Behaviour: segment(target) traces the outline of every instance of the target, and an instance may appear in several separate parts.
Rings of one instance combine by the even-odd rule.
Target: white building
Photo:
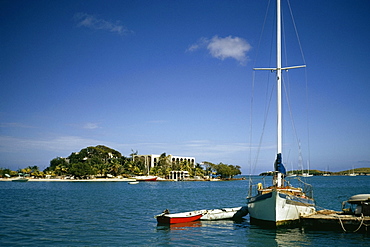
[[[189,178],[189,172],[187,171],[171,171],[169,175],[169,179],[176,180],[185,180]]]
[[[151,168],[152,168],[158,165],[160,155],[152,154],[148,155],[133,155],[133,159],[134,161],[138,159],[143,160],[144,160],[145,166]],[[168,155],[170,159],[170,161],[174,163],[177,162],[181,162],[186,161],[195,166],[195,158],[193,157],[178,156]]]

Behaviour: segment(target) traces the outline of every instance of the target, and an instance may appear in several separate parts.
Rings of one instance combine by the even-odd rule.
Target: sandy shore
[[[66,179],[54,178],[46,179],[28,178],[28,182],[131,182],[138,181],[134,178],[106,178],[86,179]],[[226,181],[228,180],[214,179],[186,179],[182,181]],[[0,178],[0,182],[9,182],[18,178],[16,177],[12,178]],[[164,179],[160,178],[162,179],[158,179],[154,182],[173,182],[177,180]],[[229,179],[232,180],[244,180],[242,179]],[[142,182],[146,182],[144,181],[139,181]]]
[[[90,179],[59,179],[55,178],[45,179],[37,179],[29,178],[28,182],[129,182],[136,181],[136,179],[126,178],[108,178]],[[11,181],[17,178],[1,179],[0,177],[0,182],[3,181]]]

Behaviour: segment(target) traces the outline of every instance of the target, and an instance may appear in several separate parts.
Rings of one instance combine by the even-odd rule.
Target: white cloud
[[[8,123],[0,123],[0,127],[5,128],[36,128],[33,126],[21,123],[14,122],[10,122]]]
[[[141,154],[162,154],[164,151],[167,154],[189,156],[195,157],[197,163],[204,161],[216,163],[222,162],[227,164],[242,165],[245,174],[248,168],[248,155],[249,145],[246,143],[232,143],[218,142],[206,140],[196,140],[185,142],[176,142],[172,143],[162,142],[146,142],[148,143],[132,142],[119,143],[95,139],[86,138],[79,136],[57,136],[39,139],[22,138],[7,136],[0,136],[0,154],[2,165],[11,166],[15,167],[19,165],[22,167],[27,166],[23,164],[38,164],[46,167],[51,159],[58,156],[67,156],[73,152],[77,152],[89,146],[105,145],[114,149],[122,153],[122,155],[127,156],[131,153],[131,150],[137,150]]]
[[[234,37],[230,36],[223,38],[216,36],[212,37],[214,38],[209,39],[205,38],[201,38],[198,42],[190,46],[187,50],[188,51],[192,52],[204,47],[208,50],[211,56],[219,59],[223,60],[227,58],[231,58],[237,60],[240,64],[244,64],[247,60],[247,52],[251,49],[251,45],[244,39],[239,37]]]
[[[96,123],[87,123],[82,127],[85,129],[90,129],[90,130],[99,128],[98,124]]]
[[[209,43],[210,42],[209,39],[203,37],[199,39],[196,43],[191,45],[187,50],[187,51],[192,52],[204,47],[206,47]]]
[[[54,138],[46,139],[28,139],[6,136],[0,136],[0,152],[11,152],[9,153],[18,152],[22,153],[25,152],[33,152],[37,150],[52,151],[69,151],[71,152],[78,151],[82,148],[92,145],[97,145],[101,143],[96,140],[83,138],[76,136],[62,136]]]
[[[91,15],[84,13],[76,13],[74,17],[77,22],[77,26],[80,27],[86,27],[92,29],[99,30],[103,30],[119,34],[119,35],[123,35],[128,33],[132,31],[130,31],[118,21],[114,22],[103,20],[105,19],[100,19],[92,15]]]
[[[245,62],[247,58],[246,54],[251,48],[250,44],[242,38],[229,36],[224,38],[219,38],[218,36],[214,36],[210,41],[207,47],[212,56],[220,59],[223,60],[226,58],[233,58],[240,62]]]

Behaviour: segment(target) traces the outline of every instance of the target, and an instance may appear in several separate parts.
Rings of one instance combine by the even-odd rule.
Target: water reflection
[[[244,227],[247,225],[249,225],[249,221],[245,220],[246,219],[242,219],[237,221],[231,220],[222,220],[204,221],[206,220],[201,221],[197,221],[181,223],[171,224],[157,224],[157,230],[186,230],[186,228],[193,227],[211,228],[226,229],[232,229],[240,227]]]
[[[194,227],[202,227],[202,221],[191,221],[193,222],[188,222],[172,224],[157,224],[157,230],[186,230],[187,228]]]

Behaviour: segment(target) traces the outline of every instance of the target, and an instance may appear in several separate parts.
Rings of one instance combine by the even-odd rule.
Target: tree
[[[166,153],[162,153],[159,158],[157,165],[159,167],[160,171],[160,176],[166,177],[169,176],[170,172],[171,172],[173,163],[172,163],[170,159],[170,155],[167,156]]]
[[[239,166],[229,165],[221,163],[218,164],[218,165],[210,163],[211,162],[205,162],[203,163],[207,165],[206,171],[215,173],[217,175],[224,179],[228,179],[240,174],[241,174],[240,168],[242,168]]]
[[[17,173],[16,172],[9,169],[0,168],[0,177],[5,178],[3,177],[8,177],[4,174],[8,174],[10,176],[15,176]]]
[[[78,178],[86,178],[91,175],[93,174],[93,172],[90,165],[86,163],[78,162],[80,163],[76,163],[72,164],[72,165],[70,169],[70,174]]]
[[[150,168],[146,167],[150,164],[147,164],[147,163],[144,156],[136,156],[135,160],[133,162],[134,167],[133,172],[136,175],[143,175],[148,173],[148,169]]]
[[[197,163],[195,167],[193,167],[195,168],[191,170],[190,175],[190,176],[194,177],[195,176],[200,176],[200,177],[204,176],[206,171],[205,171],[199,163]]]

